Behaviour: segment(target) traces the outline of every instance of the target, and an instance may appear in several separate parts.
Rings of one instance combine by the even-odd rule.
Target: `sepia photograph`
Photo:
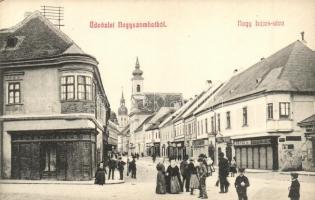
[[[168,0],[0,0],[0,200],[7,200],[193,200],[201,199],[222,200],[315,200],[315,0],[263,0],[259,1],[241,0]]]

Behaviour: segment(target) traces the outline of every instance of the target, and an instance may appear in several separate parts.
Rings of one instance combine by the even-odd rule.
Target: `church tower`
[[[143,80],[144,80],[142,76],[143,72],[140,68],[138,57],[137,56],[135,68],[132,74],[133,76],[131,80],[132,80],[132,95],[134,95],[141,94],[143,91]]]
[[[128,110],[126,106],[125,105],[125,101],[124,96],[122,91],[122,94],[120,102],[120,107],[118,109],[118,121],[119,127],[121,130],[128,125],[129,121]]]

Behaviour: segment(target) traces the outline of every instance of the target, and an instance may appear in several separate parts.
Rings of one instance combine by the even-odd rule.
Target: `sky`
[[[144,91],[151,92],[181,92],[186,99],[195,95],[205,88],[207,80],[211,80],[215,83],[228,80],[233,74],[234,69],[241,71],[260,61],[261,57],[267,57],[279,50],[301,38],[300,32],[304,31],[306,44],[315,51],[315,0],[284,0],[280,1],[264,0],[257,2],[246,0],[229,1],[225,0],[165,1],[134,1],[130,0],[120,1],[111,1],[91,0],[87,1],[61,0],[26,0],[22,1],[12,0],[0,1],[0,28],[8,28],[23,20],[25,12],[40,10],[40,6],[64,6],[64,26],[61,30],[66,34],[87,53],[94,56],[99,62],[99,68],[106,93],[110,102],[112,110],[117,112],[122,91],[123,89],[127,107],[130,108],[131,86],[132,73],[138,56],[140,67],[144,73]],[[125,29],[117,27],[119,21],[132,23],[152,21],[165,22],[166,27],[160,28],[153,28]],[[90,21],[107,23],[112,21],[116,28],[90,28]],[[279,22],[281,26],[256,26],[256,21]],[[246,22],[252,22],[251,27],[245,26]]]

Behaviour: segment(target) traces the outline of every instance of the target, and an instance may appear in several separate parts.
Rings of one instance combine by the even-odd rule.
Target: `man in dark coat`
[[[219,154],[219,165],[218,163],[219,169],[219,175],[220,189],[220,193],[227,193],[228,191],[229,183],[227,179],[227,177],[229,174],[229,162],[225,157],[224,159],[224,154],[225,153],[221,152]]]
[[[183,192],[184,183],[185,185],[186,192],[189,192],[190,186],[189,187],[190,183],[190,177],[188,171],[188,156],[185,156],[184,160],[180,163],[180,170],[182,177],[182,184],[181,188]]]
[[[291,173],[291,186],[289,188],[289,193],[288,197],[292,200],[299,200],[300,198],[300,184],[297,178],[298,178],[298,174],[296,173]]]
[[[130,162],[129,166],[131,173],[131,178],[137,179],[136,178],[136,169],[137,171],[135,157],[132,158],[134,159]]]
[[[120,180],[123,180],[123,176],[124,166],[126,163],[121,159],[123,158],[119,157],[118,164],[118,168],[120,175]]]
[[[108,180],[110,180],[110,176],[112,175],[112,179],[114,180],[114,172],[117,165],[117,163],[115,159],[113,157],[112,155],[112,157],[109,161],[109,169]]]

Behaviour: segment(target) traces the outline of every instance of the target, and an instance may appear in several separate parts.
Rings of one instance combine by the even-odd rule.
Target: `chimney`
[[[207,80],[206,83],[206,90],[210,89],[212,86],[212,81],[211,80]]]
[[[236,74],[238,71],[238,69],[234,69],[233,74]]]
[[[259,60],[263,61],[265,58],[263,57]]]
[[[299,34],[301,34],[301,40],[304,41],[305,41],[304,38],[304,31],[303,31]]]

